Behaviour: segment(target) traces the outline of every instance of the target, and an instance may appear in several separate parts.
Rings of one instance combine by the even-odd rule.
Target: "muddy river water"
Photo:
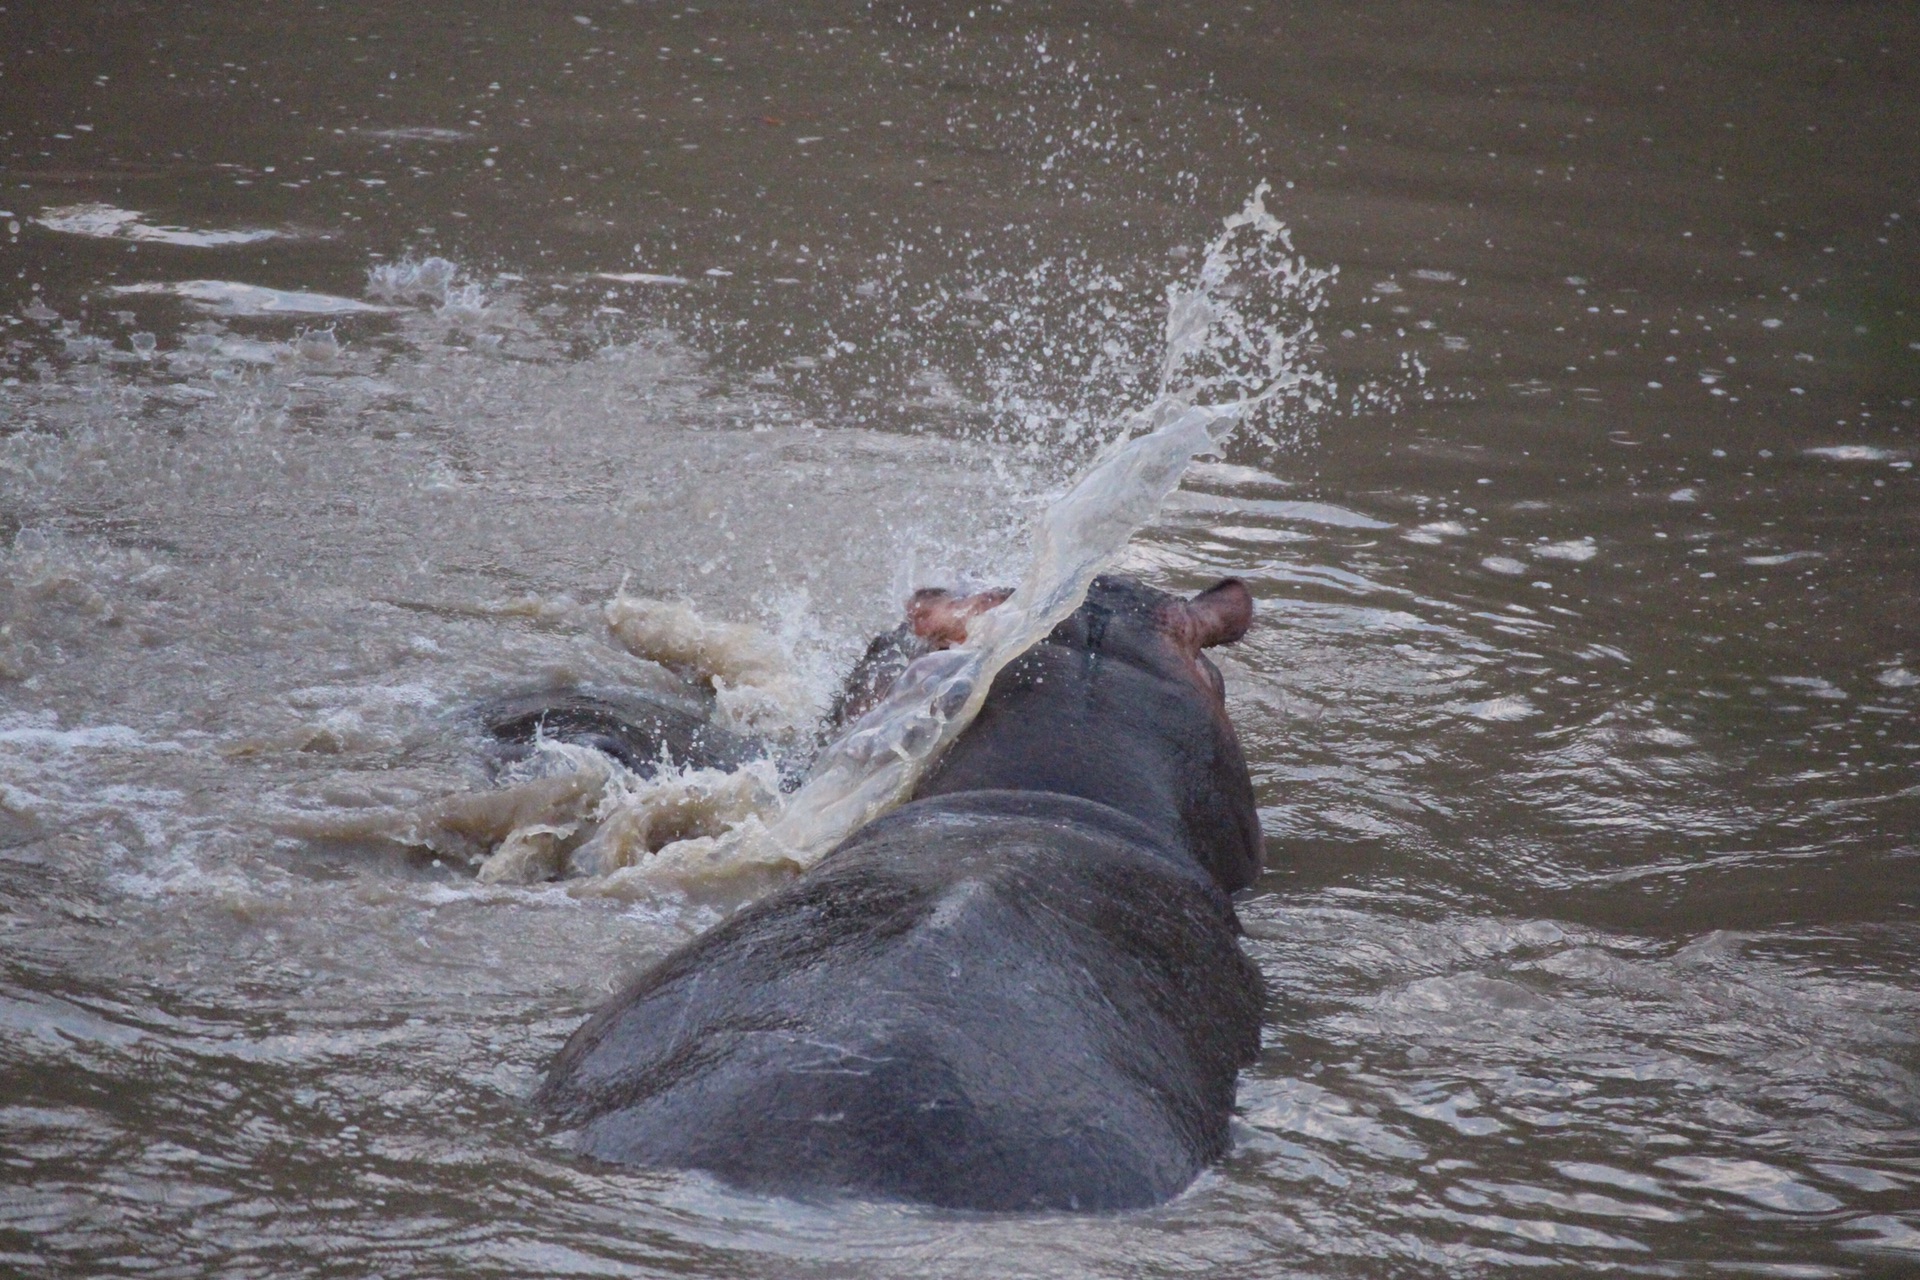
[[[1920,17],[1898,4],[792,4],[5,1],[0,41],[0,1271],[81,1276],[1404,1276],[1598,1273],[1807,1277],[1920,1275]],[[1168,298],[1260,182],[1302,260],[1332,275],[1291,362],[1304,390],[1191,471],[1123,562],[1169,590],[1244,577],[1259,620],[1221,662],[1262,805],[1270,869],[1239,908],[1269,991],[1265,1056],[1241,1078],[1232,1155],[1163,1209],[1114,1217],[965,1217],[886,1205],[759,1201],[699,1178],[584,1164],[525,1104],[565,1035],[613,988],[738,903],[741,889],[480,878],[463,850],[379,825],[493,785],[467,710],[484,698],[552,682],[648,688],[667,678],[608,602],[669,600],[686,626],[750,623],[772,708],[798,732],[912,587],[1015,580],[1029,527],[1152,390]]]

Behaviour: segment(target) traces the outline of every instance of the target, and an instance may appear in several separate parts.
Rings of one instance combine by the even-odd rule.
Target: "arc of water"
[[[1287,333],[1272,327],[1250,332],[1247,319],[1222,300],[1223,286],[1245,259],[1232,245],[1242,228],[1291,254],[1285,230],[1263,207],[1269,187],[1263,182],[1211,244],[1192,288],[1170,289],[1165,350],[1155,401],[1122,423],[1115,442],[1041,519],[1028,572],[1009,599],[971,621],[966,642],[911,663],[887,696],[823,753],[805,783],[761,835],[775,847],[761,852],[801,866],[809,865],[873,818],[906,799],[921,776],[973,719],[999,671],[1077,609],[1095,577],[1120,555],[1130,538],[1150,520],[1195,456],[1217,450],[1252,408],[1308,381],[1290,357],[1312,333],[1310,321]],[[1226,361],[1230,370],[1210,385],[1259,383],[1256,391],[1225,403],[1196,406],[1170,388],[1191,358],[1210,356]],[[1327,275],[1289,257],[1278,266],[1278,282],[1302,290],[1309,312]],[[1257,359],[1258,370],[1234,371],[1231,357]]]
[[[1010,599],[972,621],[964,644],[920,658],[907,669],[888,696],[828,750],[768,833],[807,863],[904,798],[927,767],[972,720],[1000,668],[1041,639],[1078,607],[1091,583],[1175,487],[1195,454],[1212,449],[1246,410],[1244,403],[1220,407],[1186,407],[1156,431],[1131,439],[1110,453],[1046,513],[1036,537],[1034,561]]]

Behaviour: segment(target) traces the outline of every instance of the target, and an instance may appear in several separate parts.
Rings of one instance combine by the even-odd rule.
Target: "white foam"
[[[754,736],[788,736],[813,723],[817,707],[779,642],[759,629],[741,624],[708,621],[684,604],[618,594],[605,608],[606,622],[615,637],[631,654],[676,670],[694,672],[714,689],[719,718],[735,731]]]
[[[168,282],[148,282],[114,287],[109,291],[116,294],[169,294],[180,297],[221,315],[238,316],[275,315],[331,315],[392,312],[394,308],[327,294],[281,290],[235,282],[214,280],[188,280]]]
[[[443,302],[435,308],[435,313],[443,319],[471,323],[489,318],[494,314],[491,301],[481,286],[475,283],[469,283],[449,289]]]
[[[1210,531],[1214,536],[1264,544],[1277,544],[1313,541],[1313,535],[1297,531],[1251,526],[1223,524],[1210,526]]]
[[[1491,571],[1505,575],[1514,576],[1525,574],[1528,570],[1526,565],[1517,559],[1501,556],[1491,556],[1485,558],[1480,562],[1483,567]]]
[[[1824,553],[1816,551],[1796,551],[1783,553],[1743,557],[1743,563],[1750,566],[1764,567],[1781,565],[1805,559],[1824,559]]]
[[[1276,519],[1339,527],[1367,529],[1389,529],[1392,524],[1329,503],[1267,499],[1243,499],[1179,489],[1168,496],[1162,507],[1162,511],[1265,516]]]
[[[665,286],[682,286],[691,283],[688,278],[676,275],[641,272],[598,272],[593,274],[592,278],[621,283],[642,284]]]
[[[97,202],[46,209],[32,221],[51,230],[94,238],[131,240],[189,247],[214,248],[253,243],[278,237],[281,233],[264,229],[228,230],[201,230],[142,222],[142,213]]]
[[[1446,538],[1467,536],[1470,531],[1467,527],[1455,520],[1426,522],[1402,535],[1406,540],[1425,545],[1440,545]]]
[[[1815,447],[1804,450],[1807,455],[1842,462],[1888,462],[1898,460],[1902,455],[1898,452],[1874,446],[1853,444]]]
[[[1226,487],[1292,487],[1292,483],[1268,472],[1256,468],[1216,461],[1196,462],[1189,465],[1183,484],[1211,484]]]
[[[50,748],[62,752],[109,749],[139,749],[176,751],[181,749],[176,743],[151,743],[130,727],[122,725],[101,725],[62,730],[42,727],[20,727],[0,729],[0,745]]]
[[[1591,537],[1538,545],[1530,549],[1534,557],[1578,563],[1592,560],[1598,553],[1597,546]]]
[[[394,262],[378,264],[368,269],[366,292],[371,296],[386,302],[417,302],[446,303],[452,283],[458,273],[458,267],[446,258],[430,256],[421,260],[403,258]]]
[[[689,770],[644,781],[621,769],[609,775],[605,796],[592,815],[596,826],[591,837],[567,854],[567,871],[572,876],[612,876],[626,868],[644,865],[649,856],[673,842],[716,836],[751,821],[760,822],[777,812],[780,796],[777,773],[771,762],[759,761],[735,771]]]
[[[1461,714],[1486,722],[1514,722],[1539,714],[1538,710],[1522,696],[1504,696],[1479,702],[1460,705],[1457,709]]]
[[[1801,690],[1812,696],[1834,701],[1847,700],[1848,694],[1830,681],[1820,677],[1775,676],[1769,678],[1772,683]]]
[[[375,129],[363,128],[353,130],[362,136],[391,141],[449,142],[470,140],[477,136],[474,132],[431,126],[407,126]]]

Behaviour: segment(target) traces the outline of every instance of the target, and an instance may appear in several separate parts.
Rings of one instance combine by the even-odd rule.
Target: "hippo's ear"
[[[1188,635],[1196,650],[1239,641],[1250,627],[1253,617],[1253,601],[1248,587],[1239,579],[1227,578],[1185,602],[1182,608],[1189,625]]]
[[[976,615],[1000,604],[1012,594],[1010,589],[1000,588],[960,597],[940,588],[924,588],[915,592],[907,607],[907,617],[914,634],[938,650],[965,642],[968,621]]]

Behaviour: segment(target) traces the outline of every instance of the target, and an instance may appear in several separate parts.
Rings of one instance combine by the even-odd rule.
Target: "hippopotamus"
[[[751,904],[662,960],[597,1011],[564,1045],[535,1099],[589,1157],[617,1163],[704,1171],[746,1192],[811,1199],[845,1196],[978,1211],[1117,1211],[1155,1205],[1177,1194],[1227,1149],[1237,1071],[1259,1053],[1263,991],[1258,971],[1242,952],[1231,894],[1251,884],[1262,866],[1262,839],[1249,773],[1225,708],[1222,676],[1203,651],[1243,636],[1253,617],[1248,588],[1230,578],[1186,600],[1123,577],[1101,577],[1077,611],[995,677],[980,712],[903,805],[856,832],[788,886]],[[887,666],[916,645],[936,647],[964,638],[967,619],[1005,594],[960,597],[919,594],[904,636],[868,652]]]
[[[763,757],[776,763],[783,790],[792,790],[802,782],[812,753],[824,747],[887,695],[894,680],[914,659],[964,639],[966,619],[1005,600],[1010,593],[1001,589],[963,596],[930,587],[912,594],[902,624],[876,637],[842,683],[810,744],[780,744],[737,734],[715,723],[714,689],[683,672],[666,672],[661,687],[615,691],[562,684],[500,696],[469,708],[468,718],[492,744],[496,768],[524,762],[542,740],[594,748],[640,777],[654,777],[664,768],[736,769]]]
[[[712,693],[683,680],[683,689],[610,692],[568,686],[509,695],[480,705],[472,712],[480,727],[499,745],[501,764],[524,759],[542,739],[595,748],[639,776],[653,777],[663,766],[735,769],[768,753],[766,745],[736,734],[712,722]]]

